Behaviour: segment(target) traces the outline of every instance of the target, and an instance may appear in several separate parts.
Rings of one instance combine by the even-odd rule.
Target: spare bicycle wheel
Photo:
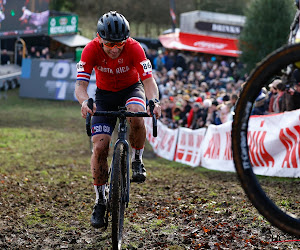
[[[251,73],[246,83],[243,88],[236,106],[234,118],[232,125],[232,148],[235,167],[242,186],[251,202],[262,215],[274,226],[285,232],[296,236],[300,236],[300,183],[299,179],[300,161],[300,114],[299,110],[294,110],[274,114],[264,115],[255,115],[259,99],[262,94],[269,90],[270,84],[274,83],[274,79],[279,79],[286,89],[296,83],[295,74],[293,73],[296,68],[295,64],[300,61],[300,44],[295,44],[282,47],[265,58]],[[276,108],[280,106],[273,106]]]

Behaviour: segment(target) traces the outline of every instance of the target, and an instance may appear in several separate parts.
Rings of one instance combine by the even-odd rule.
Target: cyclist
[[[113,110],[118,110],[118,106],[126,106],[128,111],[135,112],[146,111],[146,98],[155,102],[154,113],[156,117],[160,117],[161,113],[158,90],[157,85],[152,75],[152,67],[150,61],[146,58],[144,50],[138,42],[130,37],[130,27],[128,22],[123,15],[115,11],[109,11],[99,18],[97,25],[97,37],[87,44],[82,52],[81,59],[77,65],[77,79],[75,89],[75,93],[78,100],[81,105],[81,116],[86,119],[87,112],[92,114],[96,111]],[[92,130],[93,152],[91,159],[91,169],[93,177],[96,196],[95,204],[91,218],[92,227],[99,228],[104,226],[104,217],[106,209],[106,203],[105,190],[108,179],[108,164],[107,160],[111,136],[116,123],[116,118],[112,118],[97,116],[92,118]],[[143,118],[129,118],[128,120],[130,127],[129,139],[132,150],[132,181],[140,183],[145,181],[146,177],[146,171],[142,161],[142,157],[146,135],[146,131]],[[95,97],[95,102],[92,110],[88,108],[87,101],[89,98],[87,89],[93,68],[95,70],[97,87]]]

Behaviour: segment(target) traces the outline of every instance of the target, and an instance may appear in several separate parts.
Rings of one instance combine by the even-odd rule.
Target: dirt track
[[[165,165],[169,162],[162,160],[147,160],[148,179],[145,184],[132,184],[131,201],[126,214],[124,248],[133,249],[200,249],[204,248],[213,249],[289,249],[295,249],[299,247],[298,242],[277,243],[273,241],[292,239],[267,223],[248,202],[241,189],[234,174],[199,170],[177,165],[172,167]],[[88,177],[70,173],[78,166],[69,167],[58,167],[48,170],[49,174],[59,175],[68,171],[70,176],[70,182],[51,182],[43,184],[16,176],[0,175],[1,194],[0,203],[0,247],[14,249],[32,248],[37,249],[58,249],[62,248],[77,249],[110,249],[110,228],[105,232],[91,228],[89,224],[90,213],[93,201],[93,192]],[[33,175],[43,175],[41,171],[36,170]]]
[[[84,132],[84,122],[80,115],[80,107],[74,102],[55,102],[42,100],[20,99],[16,91],[12,91],[7,101],[1,103],[0,130],[0,249],[110,249],[110,228],[105,232],[91,228],[89,221],[95,197],[89,167],[90,155],[87,137]],[[131,184],[131,199],[126,214],[124,242],[123,249],[299,249],[300,245],[297,241],[281,242],[294,239],[273,227],[260,216],[245,196],[234,173],[225,173],[184,166],[154,157],[153,153],[148,148],[144,157],[148,178],[145,184]],[[281,180],[266,178],[264,183],[282,204],[289,205],[290,197],[294,197],[292,204],[298,203],[299,189],[298,181]]]

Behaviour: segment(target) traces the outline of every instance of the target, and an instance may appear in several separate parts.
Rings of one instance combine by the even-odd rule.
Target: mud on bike
[[[111,165],[109,171],[109,179],[108,203],[106,215],[106,224],[105,229],[107,229],[109,220],[111,217],[112,239],[112,249],[121,249],[124,224],[124,216],[125,208],[128,207],[130,192],[130,178],[129,145],[126,139],[127,135],[127,124],[126,117],[150,117],[146,112],[128,112],[125,107],[119,107],[119,111],[98,111],[94,113],[94,116],[98,116],[117,117],[119,121],[118,133],[118,137],[115,143]],[[153,136],[157,137],[157,121],[155,115],[153,114],[154,102],[150,99],[149,105],[153,123]],[[88,112],[86,120],[86,131],[88,136],[91,136],[91,116]],[[93,100],[91,97],[88,101],[88,106],[91,110],[93,106]]]

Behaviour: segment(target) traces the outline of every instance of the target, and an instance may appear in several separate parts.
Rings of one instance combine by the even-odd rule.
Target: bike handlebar
[[[98,116],[117,117],[151,117],[152,115],[153,132],[153,136],[157,138],[157,119],[153,112],[154,108],[155,105],[153,100],[149,100],[149,104],[151,116],[149,116],[147,112],[130,112],[125,110],[113,111],[96,111],[93,116]],[[91,114],[87,112],[86,123],[86,131],[88,136],[91,136]],[[89,97],[87,105],[92,111],[93,109],[93,99]]]
[[[153,132],[153,136],[156,137],[157,137],[157,121],[156,117],[153,112],[154,110],[155,104],[153,100],[149,100],[150,113],[151,113],[152,118]]]

